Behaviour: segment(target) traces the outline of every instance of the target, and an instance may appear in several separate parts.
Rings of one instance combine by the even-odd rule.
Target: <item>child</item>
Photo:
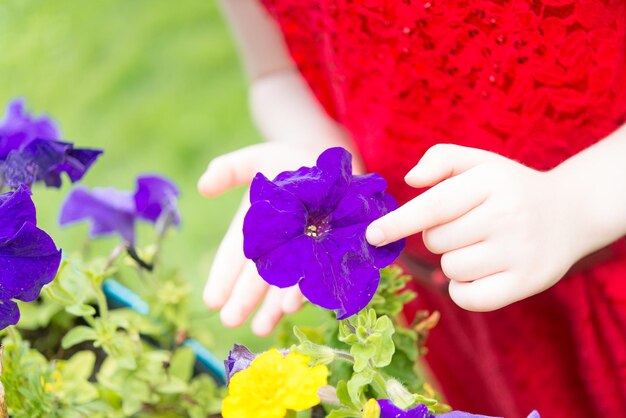
[[[626,172],[626,0],[264,0],[221,0],[233,27],[251,82],[250,97],[252,113],[267,142],[227,154],[212,161],[199,183],[200,192],[211,197],[239,184],[247,184],[258,170],[269,175],[311,164],[323,149],[342,145],[354,154],[357,172],[376,171],[389,180],[389,190],[404,206],[369,225],[366,238],[374,246],[410,237],[404,262],[419,282],[419,308],[442,311],[442,321],[430,338],[426,359],[440,381],[447,399],[455,408],[516,418],[532,407],[549,417],[624,416],[626,409],[626,241]],[[204,295],[207,306],[220,311],[226,326],[239,326],[265,297],[251,325],[258,335],[268,334],[283,314],[298,310],[302,301],[297,289],[267,289],[252,263],[243,258],[241,227],[246,198],[217,254]]]

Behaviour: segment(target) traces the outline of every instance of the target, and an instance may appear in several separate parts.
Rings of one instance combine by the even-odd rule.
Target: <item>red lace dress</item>
[[[351,133],[369,170],[379,172],[388,178],[390,191],[403,202],[415,196],[416,191],[405,186],[402,177],[434,143],[451,143],[491,150],[537,169],[548,169],[608,135],[626,121],[626,0],[263,0],[281,28],[294,59],[326,110]],[[431,334],[427,359],[451,404],[458,409],[513,418],[524,416],[535,407],[546,417],[626,417],[626,244],[617,243],[602,261],[588,262],[548,291],[493,313],[470,313],[457,308],[445,294],[446,280],[436,271],[437,259],[424,250],[419,236],[409,240],[408,261],[421,280],[418,307],[441,310],[442,322]]]

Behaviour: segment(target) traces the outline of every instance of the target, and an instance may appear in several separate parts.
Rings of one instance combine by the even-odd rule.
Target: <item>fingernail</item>
[[[375,227],[369,227],[366,232],[366,238],[368,242],[372,245],[377,246],[384,244],[385,240],[385,235],[381,228]]]
[[[411,169],[405,176],[405,180],[416,179],[420,177],[422,173],[421,172],[422,170],[421,165],[417,165]]]

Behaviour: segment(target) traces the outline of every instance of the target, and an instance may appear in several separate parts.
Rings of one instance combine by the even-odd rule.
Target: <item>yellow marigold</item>
[[[308,367],[309,358],[299,354],[291,353],[284,357],[277,349],[272,349],[260,355],[251,362],[250,367],[235,374],[230,380],[228,397],[223,401],[222,412],[224,418],[283,418],[288,410],[302,411],[312,407],[321,402],[317,394],[318,389],[327,384],[328,369],[322,365]]]

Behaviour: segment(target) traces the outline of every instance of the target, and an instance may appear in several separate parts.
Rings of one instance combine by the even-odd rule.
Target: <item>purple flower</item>
[[[445,413],[437,416],[437,418],[498,418],[500,417],[495,417],[475,414],[471,414],[466,412],[458,411],[453,411],[451,412]],[[539,413],[535,410],[529,414],[527,418],[540,418]],[[381,418],[385,418],[385,417],[381,415]]]
[[[413,408],[406,411],[399,408],[388,399],[377,400],[381,410],[380,413],[380,418],[435,418],[433,414],[429,413],[426,405],[420,404]],[[436,418],[497,418],[499,417],[494,417],[482,415],[472,414],[460,411],[453,411],[438,415],[437,414]],[[540,418],[538,411],[532,411],[528,416],[528,418]]]
[[[224,361],[227,379],[227,384],[235,373],[247,369],[250,365],[252,361],[256,358],[256,355],[254,354],[243,345],[235,344],[233,348],[230,351],[227,360]]]
[[[169,180],[159,176],[151,175],[137,178],[137,188],[134,197],[137,215],[142,218],[155,223],[160,218],[165,214],[174,225],[180,225],[180,215],[177,208],[177,204],[179,193],[178,187]]]
[[[404,247],[404,240],[379,247],[370,246],[364,237],[367,224],[398,207],[396,201],[385,192],[387,182],[377,174],[353,176],[351,169],[351,155],[343,148],[331,148],[321,154],[315,167],[303,167],[296,171],[282,172],[272,182],[260,173],[253,180],[250,191],[251,206],[245,218],[243,227],[245,256],[254,261],[261,277],[270,284],[283,288],[299,284],[301,291],[312,303],[337,312],[338,319],[349,317],[364,308],[374,295],[380,280],[379,270],[393,262]]]
[[[380,408],[380,418],[435,418],[434,415],[429,413],[426,405],[420,404],[413,408],[407,411],[401,409],[394,405],[391,401],[386,399],[378,400]]]
[[[15,188],[22,184],[30,185],[36,181],[41,181],[50,187],[61,187],[61,174],[66,172],[72,182],[80,180],[103,151],[92,149],[75,149],[73,144],[61,141],[59,132],[53,121],[44,116],[36,118],[28,114],[25,110],[23,100],[19,99],[9,103],[5,117],[0,124],[0,172],[2,176],[0,182],[10,187]]]
[[[50,140],[60,140],[60,135],[59,130],[55,123],[49,118],[45,116],[35,117],[30,115],[25,109],[25,103],[23,99],[14,99],[8,104],[5,116],[0,123],[0,160],[5,160],[10,152],[22,148],[32,141],[38,138]]]
[[[17,190],[0,195],[0,218],[2,222],[0,226],[0,330],[19,321],[19,311],[14,299],[30,302],[37,298],[43,286],[49,283],[54,279],[61,260],[61,251],[57,249],[52,239],[43,231],[36,227],[36,214],[35,207],[30,197],[30,190],[25,186],[20,186]]]
[[[164,217],[177,226],[180,222],[180,217],[177,206],[178,189],[171,181],[159,176],[152,175],[139,177],[137,181],[137,188],[135,192],[118,190],[114,188],[95,188],[91,191],[83,187],[74,188],[67,197],[62,207],[59,222],[61,226],[87,219],[91,221],[90,236],[94,238],[99,236],[117,233],[129,244],[134,245],[135,239],[134,227],[136,219],[141,218],[155,223]]]

